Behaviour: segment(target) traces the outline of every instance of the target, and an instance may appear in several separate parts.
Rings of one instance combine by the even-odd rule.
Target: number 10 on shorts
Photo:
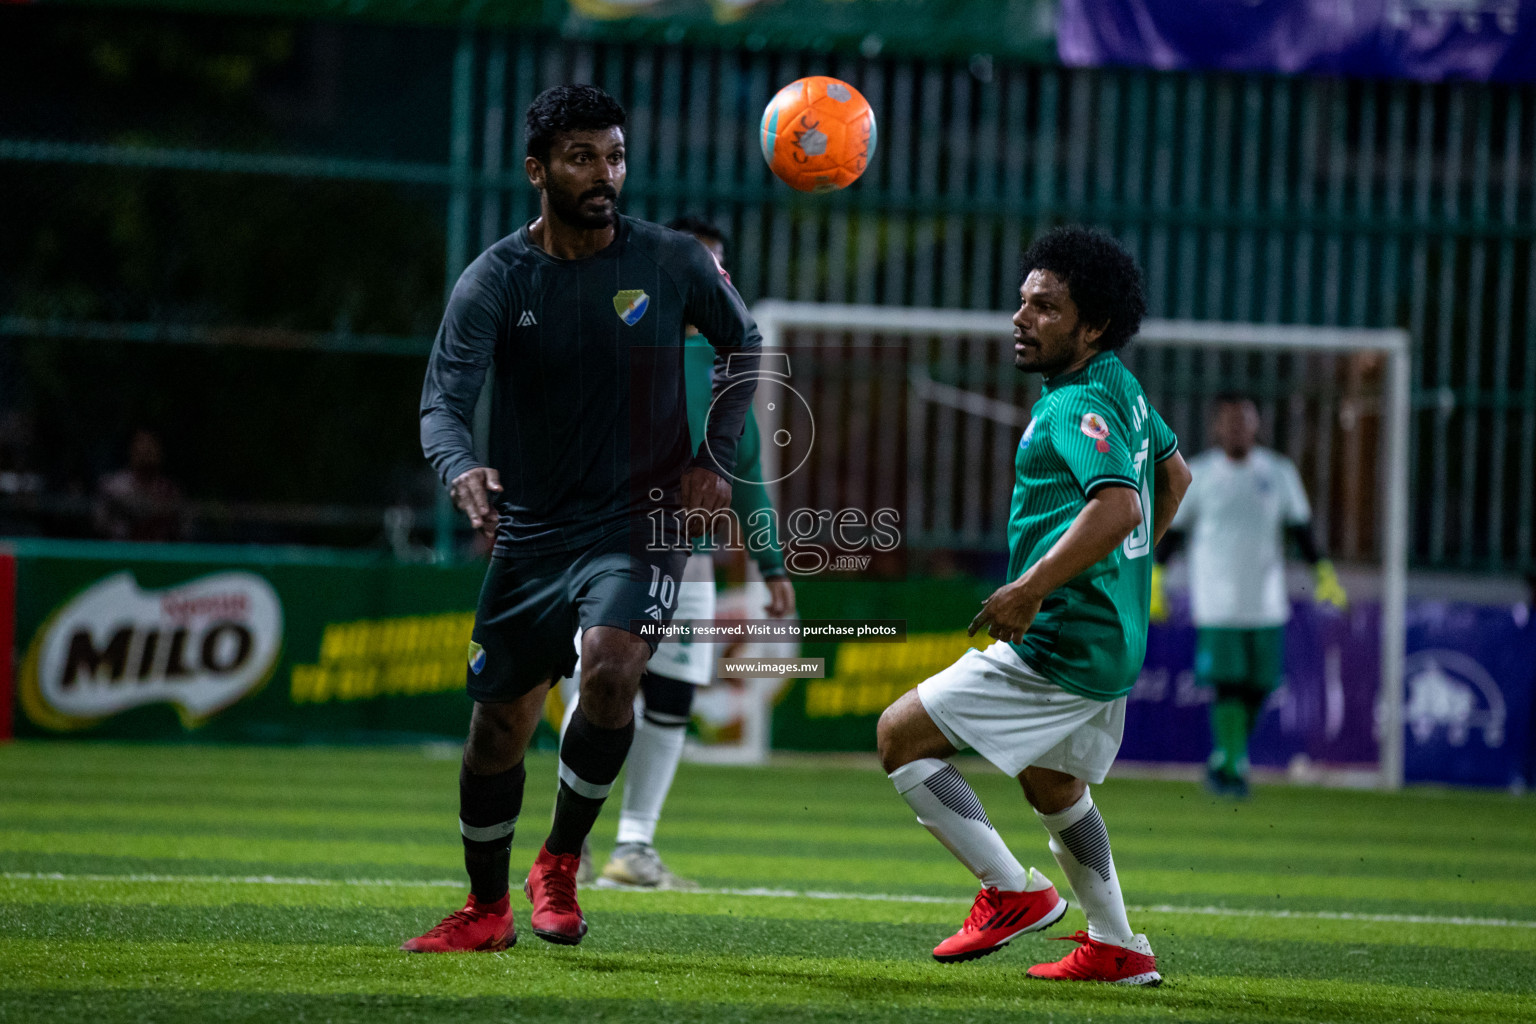
[[[652,580],[648,592],[648,597],[659,598],[662,608],[671,608],[676,595],[676,584],[670,575],[663,575],[660,568],[652,565]]]

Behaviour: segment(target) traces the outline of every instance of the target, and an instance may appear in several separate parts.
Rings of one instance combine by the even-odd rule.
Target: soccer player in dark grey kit
[[[571,672],[577,656],[570,637],[580,629],[583,674],[580,702],[559,749],[560,785],[552,829],[527,878],[534,933],[551,942],[576,945],[588,929],[575,896],[579,851],[624,761],[634,733],[632,700],[656,641],[635,633],[639,621],[670,622],[689,546],[685,536],[656,544],[647,518],[657,510],[714,513],[730,501],[729,475],[753,389],[727,380],[755,373],[761,336],[722,268],[691,236],[617,214],[618,198],[625,179],[625,112],[615,100],[594,86],[576,85],[546,90],[527,110],[525,170],[541,198],[540,217],[483,252],[461,276],[451,297],[430,358],[420,409],[423,450],[474,527],[496,540],[469,644],[467,687],[474,704],[460,777],[460,827],[471,891],[465,907],[401,948],[418,953],[504,949],[516,942],[508,889],[510,848],[524,790],[524,755],[552,681]],[[688,323],[700,327],[716,348],[715,405],[703,439],[689,437],[681,346]],[[470,424],[486,372],[494,374],[489,466],[474,458]]]

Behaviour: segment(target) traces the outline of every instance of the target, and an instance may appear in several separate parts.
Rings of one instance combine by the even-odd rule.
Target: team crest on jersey
[[[1023,435],[1020,444],[1020,449],[1027,449],[1031,442],[1035,431],[1036,421],[1032,418]]]
[[[486,663],[486,653],[483,646],[471,640],[468,647],[468,665],[472,672],[477,675],[481,674]]]
[[[612,300],[616,312],[622,321],[629,326],[633,326],[644,316],[649,304],[649,296],[643,290],[633,289],[618,291]]]

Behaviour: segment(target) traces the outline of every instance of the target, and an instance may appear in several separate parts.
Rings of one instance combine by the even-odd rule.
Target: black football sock
[[[465,866],[471,882],[471,891],[479,903],[495,902],[508,893],[510,848],[522,803],[525,778],[524,764],[520,761],[512,768],[494,775],[477,775],[461,764],[460,783],[460,829],[463,840]]]
[[[618,729],[604,729],[590,722],[579,705],[561,743],[559,765],[560,782],[552,829],[545,847],[553,854],[577,854],[590,831],[621,769],[633,738],[635,727],[633,719]]]

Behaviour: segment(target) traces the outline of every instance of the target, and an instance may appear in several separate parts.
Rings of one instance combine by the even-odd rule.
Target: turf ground
[[[410,750],[183,748],[24,743],[0,748],[0,1021],[221,1021],[648,1021],[1132,1021],[1536,1021],[1536,798],[1428,790],[1396,795],[1275,788],[1242,805],[1217,802],[1190,784],[1115,779],[1097,788],[1135,925],[1149,934],[1167,981],[1156,991],[1035,981],[1024,970],[1071,947],[1030,935],[973,964],[936,965],[928,949],[962,921],[974,890],[968,877],[909,814],[882,774],[838,761],[763,769],[683,767],[658,839],[674,869],[707,885],[705,893],[583,892],[592,932],[578,949],[547,945],[527,932],[527,902],[515,896],[521,942],[507,953],[411,957],[394,948],[463,901],[456,823],[456,753]],[[979,766],[968,773],[998,826],[1022,857],[1062,882],[1038,828],[1009,781]],[[519,879],[548,822],[553,759],[530,760],[530,785],[513,861]],[[593,836],[601,853],[614,830],[611,806]],[[1084,925],[1075,906],[1052,936]]]

